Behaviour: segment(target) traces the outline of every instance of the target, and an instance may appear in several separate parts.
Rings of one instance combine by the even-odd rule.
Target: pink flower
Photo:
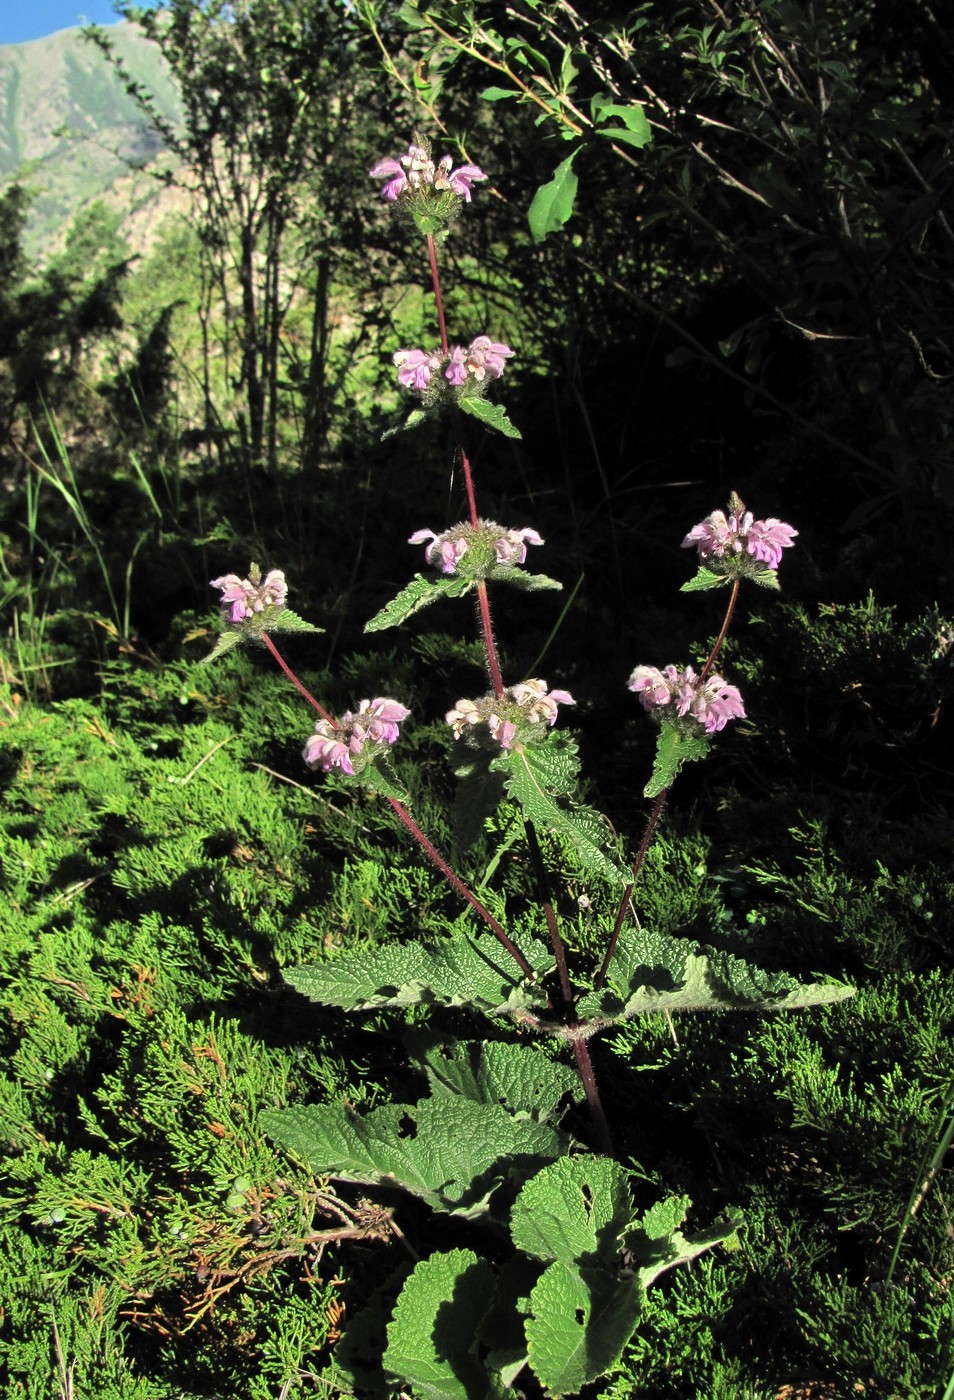
[[[674,717],[682,718],[688,716],[703,726],[707,734],[721,731],[730,720],[746,717],[740,692],[718,675],[710,675],[704,682],[690,666],[681,670],[669,665],[661,671],[653,667],[639,666],[631,673],[627,686],[639,696],[646,712],[672,710]],[[670,717],[660,712],[657,718],[664,719]]]
[[[462,699],[445,716],[457,740],[468,730],[480,724],[486,725],[492,737],[505,749],[509,750],[522,732],[527,738],[530,726],[543,723],[551,727],[556,723],[559,704],[575,704],[574,699],[568,692],[556,689],[548,692],[546,680],[532,679],[503,690],[501,695],[487,695],[476,701]]]
[[[527,544],[542,545],[544,541],[538,532],[527,526],[520,530],[507,530],[494,541],[494,549],[497,562],[503,564],[524,563],[527,553]]]
[[[468,368],[465,358],[465,351],[460,347],[456,346],[451,349],[444,372],[445,376],[452,385],[459,386],[463,384],[467,378]]]
[[[428,542],[425,552],[427,562],[447,574],[454,573],[461,559],[474,546],[478,551],[473,577],[483,577],[493,561],[503,565],[520,565],[526,560],[527,544],[542,545],[544,541],[537,531],[527,526],[517,530],[504,528],[494,521],[480,520],[476,526],[463,521],[441,534],[428,529],[417,530],[408,540],[412,544]]]
[[[411,349],[397,351],[392,358],[398,369],[398,381],[406,387],[418,391],[424,390],[429,383],[432,374],[441,365],[441,357],[435,353],[430,354],[419,349]]]
[[[777,570],[781,557],[783,548],[791,546],[797,533],[791,526],[782,522],[776,518],[770,518],[764,521],[758,520],[752,522],[749,528],[745,546],[748,553],[773,570]]]
[[[369,172],[372,177],[388,180],[382,190],[383,197],[390,202],[395,202],[403,196],[409,197],[419,191],[441,193],[448,190],[466,202],[470,202],[473,183],[485,180],[487,176],[476,166],[468,164],[452,169],[452,157],[446,154],[435,164],[426,145],[411,144],[406,153],[398,159],[388,158],[382,160]]]
[[[492,379],[499,378],[503,372],[505,360],[514,356],[514,352],[503,343],[492,342],[488,336],[478,336],[473,341],[467,351],[467,364],[469,370],[478,381],[488,376]]]
[[[378,697],[372,700],[361,700],[357,714],[346,710],[336,728],[329,720],[319,719],[315,726],[315,732],[306,742],[303,752],[304,761],[310,767],[328,772],[333,767],[338,767],[347,774],[354,774],[352,759],[359,755],[367,742],[391,745],[399,738],[399,724],[409,715],[409,710],[397,701],[384,697]]]
[[[211,582],[211,586],[222,590],[221,604],[228,621],[234,624],[240,624],[270,606],[284,606],[287,595],[287,585],[283,572],[279,570],[270,570],[263,580],[257,567],[253,565],[247,578],[241,579],[235,574],[225,575]]]
[[[751,511],[745,511],[737,497],[732,498],[729,515],[717,510],[690,531],[682,542],[682,548],[697,547],[699,560],[716,559],[746,553],[773,570],[778,568],[784,548],[791,546],[798,533],[794,528],[775,518],[756,520]]]

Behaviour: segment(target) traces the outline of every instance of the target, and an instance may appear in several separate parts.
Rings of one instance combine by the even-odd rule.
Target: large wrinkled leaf
[[[512,1115],[499,1105],[475,1103],[461,1097],[425,1099],[416,1105],[387,1104],[363,1116],[340,1104],[303,1106],[265,1112],[260,1119],[265,1131],[285,1148],[304,1160],[315,1174],[365,1184],[398,1186],[423,1199],[431,1208],[471,1218],[488,1213],[491,1194],[506,1180],[518,1181],[568,1150],[570,1139],[552,1127]]]
[[[544,1122],[552,1118],[560,1101],[570,1094],[581,1092],[579,1079],[571,1066],[552,1059],[532,1045],[493,1041],[483,1044],[474,1041],[450,1042],[411,1036],[408,1040],[412,1055],[426,1070],[433,1096],[463,1096],[477,1103],[500,1104],[513,1114]]]
[[[412,1386],[415,1394],[428,1400],[489,1400],[503,1393],[474,1353],[475,1327],[494,1299],[495,1276],[491,1265],[468,1250],[457,1249],[419,1261],[404,1285],[387,1332],[388,1343],[383,1368]]]
[[[619,1278],[601,1269],[578,1268],[557,1260],[546,1269],[530,1295],[530,1314],[525,1327],[531,1366],[549,1393],[558,1396],[577,1393],[583,1386],[599,1378],[617,1362],[638,1321],[643,1301],[643,1290],[634,1278]]]
[[[564,1158],[539,1172],[523,1187],[514,1205],[511,1217],[511,1234],[516,1247],[542,1260],[594,1266],[602,1262],[609,1270],[618,1266],[621,1239],[633,1219],[633,1205],[629,1190],[627,1173],[618,1163],[607,1158]]]
[[[316,964],[306,965],[284,972],[285,981],[313,1001],[354,1010],[390,1005],[441,1004],[452,1006],[472,1005],[492,1014],[516,1014],[523,1009],[545,1009],[548,1000],[538,984],[528,983],[510,954],[488,933],[477,940],[458,933],[432,948],[416,943],[365,948]],[[540,979],[553,966],[552,954],[536,939],[521,950]]]
[[[777,1011],[838,1002],[855,994],[853,989],[836,982],[803,984],[787,973],[769,973],[728,954],[703,952],[691,943],[631,927],[623,931],[608,972],[607,985],[581,999],[577,1009],[579,1017],[617,1021],[637,1015],[664,1012],[747,1009]]]

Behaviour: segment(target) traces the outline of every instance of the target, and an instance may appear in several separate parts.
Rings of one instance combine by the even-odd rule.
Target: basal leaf
[[[493,1267],[469,1250],[457,1249],[419,1261],[404,1285],[387,1330],[388,1343],[383,1362],[385,1370],[412,1386],[415,1394],[430,1400],[490,1400],[495,1393],[502,1394],[474,1353],[474,1328],[493,1301],[495,1278]]]
[[[415,613],[446,596],[456,597],[461,596],[474,586],[471,581],[454,576],[437,579],[429,579],[417,573],[410,583],[392,600],[364,625],[365,632],[375,632],[399,625]]]
[[[654,765],[651,777],[643,791],[644,796],[652,798],[671,786],[683,764],[688,761],[696,761],[705,757],[709,748],[709,739],[701,725],[694,725],[698,730],[698,735],[664,720],[659,727]]]
[[[285,980],[299,992],[317,1002],[353,1010],[419,1004],[470,1005],[490,1014],[516,1014],[529,1008],[543,1009],[548,1002],[539,985],[526,982],[511,956],[489,933],[478,939],[458,934],[430,948],[418,943],[381,945],[342,955],[321,963],[308,965],[284,972]],[[521,949],[540,979],[553,966],[552,954],[536,939]]]
[[[578,179],[572,167],[580,148],[576,148],[557,168],[551,181],[537,190],[528,212],[528,220],[533,238],[537,242],[542,242],[548,234],[562,228],[572,215],[578,187]]]
[[[546,1269],[530,1295],[531,1314],[525,1325],[531,1367],[551,1395],[575,1394],[585,1385],[605,1374],[618,1360],[640,1317],[644,1291],[634,1278],[618,1278],[616,1270],[580,1269],[557,1260]]]
[[[742,1221],[741,1212],[732,1211],[727,1219],[690,1238],[685,1237],[678,1229],[684,1220],[690,1204],[688,1197],[672,1197],[653,1206],[626,1235],[625,1242],[633,1257],[633,1266],[643,1287],[647,1288],[664,1272],[680,1263],[687,1262],[717,1245],[733,1238]]]
[[[423,1199],[431,1208],[471,1218],[488,1213],[490,1197],[505,1180],[520,1180],[567,1150],[569,1138],[552,1127],[512,1115],[500,1105],[443,1097],[423,1100],[415,1105],[387,1104],[362,1117],[342,1104],[310,1105],[266,1112],[261,1119],[264,1130],[284,1147],[303,1159],[315,1174],[365,1184],[397,1186]]]
[[[515,1247],[542,1260],[558,1260],[567,1265],[594,1267],[601,1264],[611,1271],[618,1267],[621,1236],[633,1220],[633,1206],[625,1170],[617,1163],[607,1158],[564,1158],[541,1170],[524,1185],[511,1213],[511,1233]]]
[[[497,1041],[444,1041],[411,1036],[408,1042],[413,1058],[424,1065],[433,1096],[463,1096],[476,1102],[502,1105],[511,1113],[545,1123],[552,1119],[561,1100],[579,1090],[579,1080],[570,1066],[554,1060],[534,1046]]]
[[[469,395],[458,399],[459,407],[465,412],[478,419],[486,426],[512,439],[521,439],[522,435],[511,421],[502,405],[490,401],[479,395]]]

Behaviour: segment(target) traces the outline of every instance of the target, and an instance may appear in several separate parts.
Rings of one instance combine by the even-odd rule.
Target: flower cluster
[[[406,153],[397,159],[387,158],[381,161],[369,172],[372,177],[387,180],[380,193],[391,204],[421,194],[428,195],[449,192],[465,202],[470,202],[473,183],[485,180],[487,176],[476,166],[468,164],[452,169],[453,162],[451,156],[445,154],[436,164],[432,159],[428,144],[410,144]]]
[[[398,370],[398,382],[407,388],[423,394],[431,384],[431,380],[442,372],[444,378],[453,389],[476,388],[502,376],[506,359],[511,358],[514,352],[507,346],[482,335],[475,338],[467,348],[453,346],[445,356],[441,351],[427,352],[418,348],[398,350],[392,357]]]
[[[476,526],[466,522],[454,526],[440,535],[426,528],[418,530],[408,539],[411,544],[428,543],[425,552],[427,562],[434,567],[440,567],[444,574],[453,574],[466,553],[475,567],[467,571],[474,577],[481,577],[494,564],[507,566],[524,564],[528,544],[541,545],[545,542],[536,530],[526,527],[519,530],[508,529],[492,521],[480,520]]]
[[[511,748],[516,738],[526,736],[530,726],[544,724],[551,727],[556,723],[559,704],[575,704],[574,698],[564,690],[548,691],[546,680],[531,679],[508,688],[500,696],[488,695],[476,701],[461,699],[445,716],[447,723],[451,725],[456,740],[479,724],[486,724],[492,737],[506,750]]]
[[[389,745],[395,742],[399,734],[399,724],[409,715],[409,710],[398,702],[387,698],[379,697],[372,700],[361,700],[357,714],[347,710],[336,727],[327,719],[317,720],[314,735],[310,736],[303,750],[304,761],[310,768],[320,768],[326,772],[337,766],[346,774],[353,775],[355,771],[352,760],[358,757],[367,742]]]
[[[636,666],[627,683],[629,689],[639,695],[645,710],[661,720],[688,716],[703,726],[707,735],[720,731],[730,720],[746,717],[740,692],[718,675],[710,675],[704,680],[690,667],[680,670],[671,664],[662,670],[647,666]]]
[[[771,570],[777,570],[784,548],[791,546],[798,532],[791,526],[775,518],[756,520],[751,512],[745,510],[742,502],[734,495],[729,504],[729,515],[717,509],[689,532],[682,543],[683,548],[696,547],[700,561],[728,560],[741,555],[748,555]]]
[[[228,574],[211,581],[211,586],[222,590],[221,604],[224,618],[233,624],[242,624],[268,607],[283,607],[287,596],[287,585],[283,571],[271,569],[263,579],[257,564],[250,567],[248,578],[241,579],[235,574]]]

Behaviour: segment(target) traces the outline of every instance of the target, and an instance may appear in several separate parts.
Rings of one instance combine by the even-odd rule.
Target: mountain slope
[[[77,209],[120,184],[124,200],[139,204],[159,199],[162,187],[152,176],[164,145],[161,137],[151,129],[113,67],[79,29],[68,29],[29,43],[0,46],[0,185],[17,176],[36,192],[27,233],[27,251],[38,257],[54,246]],[[181,111],[176,87],[157,48],[132,24],[120,23],[107,30],[115,53],[129,73],[153,95],[159,112],[176,125]]]

